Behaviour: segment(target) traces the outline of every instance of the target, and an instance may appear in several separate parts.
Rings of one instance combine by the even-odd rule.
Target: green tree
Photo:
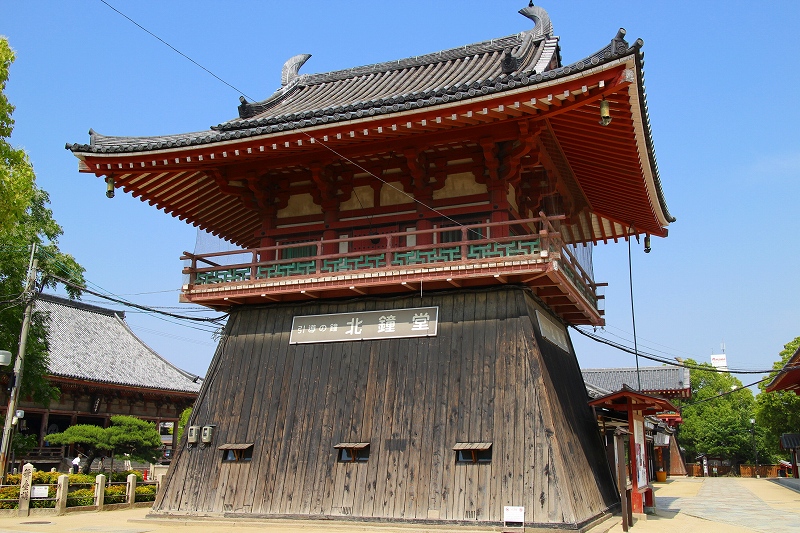
[[[55,287],[56,282],[51,275],[71,280],[81,287],[84,283],[83,269],[71,255],[62,253],[58,247],[58,238],[63,232],[48,207],[49,199],[48,193],[36,186],[33,169],[24,151],[12,148],[8,141],[13,128],[12,109],[3,91],[14,56],[5,38],[0,37],[0,207],[0,301],[0,349],[8,349],[16,356],[25,303],[33,294],[24,294],[31,245],[36,242],[39,267],[42,276],[38,287]],[[47,317],[44,313],[36,312],[33,317],[28,338],[21,394],[32,398],[36,402],[46,404],[59,393],[46,379],[48,370]],[[71,297],[77,297],[80,291],[68,286],[67,291]]]
[[[800,346],[800,337],[796,337],[793,341],[785,345],[784,349],[780,353],[780,359],[773,364],[773,371],[770,375],[768,380],[759,384],[761,391],[756,398],[756,419],[759,427],[763,428],[766,444],[769,451],[777,457],[788,458],[788,452],[781,450],[779,443],[780,435],[784,433],[800,433],[800,397],[794,391],[787,391],[765,392],[765,389]]]
[[[131,416],[117,415],[111,417],[111,425],[107,428],[91,425],[77,425],[69,427],[64,432],[47,435],[46,439],[53,444],[66,445],[74,444],[80,447],[86,456],[86,463],[82,469],[83,473],[88,474],[95,459],[102,457],[127,455],[130,459],[148,462],[155,462],[161,455],[161,441],[160,436],[154,424]]]
[[[716,372],[710,364],[699,364],[691,360],[685,362],[705,368],[691,370],[691,379],[692,399],[683,403],[681,412],[684,422],[681,426],[679,436],[681,444],[685,447],[690,461],[700,453],[731,460],[733,464],[745,461],[755,461],[753,442],[753,428],[750,422],[755,413],[755,400],[752,392],[746,388],[742,388],[742,382],[728,373]],[[765,451],[761,432],[757,431],[755,435],[759,456],[764,457]]]
[[[14,109],[4,94],[10,66],[14,60],[15,54],[4,37],[0,37],[0,207],[0,232],[5,231],[21,218],[33,195],[35,177],[32,167],[24,150],[14,149],[6,139],[11,135],[14,123],[12,116]]]
[[[161,457],[161,451],[162,443],[159,433],[154,424],[131,416],[119,415],[111,417],[111,426],[106,429],[107,441],[113,451],[114,455],[120,455],[124,454],[135,460],[154,463]]]
[[[178,421],[177,428],[173,436],[175,443],[179,443],[192,412],[192,408],[188,407],[182,411]]]
[[[87,474],[90,472],[92,463],[96,458],[107,456],[112,449],[105,429],[99,426],[83,424],[79,424],[68,428],[63,432],[47,435],[46,440],[52,444],[63,445],[67,445],[74,444],[79,446],[86,458],[86,462],[81,472]]]

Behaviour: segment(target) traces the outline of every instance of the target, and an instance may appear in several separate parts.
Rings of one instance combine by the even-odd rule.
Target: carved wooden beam
[[[258,204],[254,196],[248,187],[244,186],[235,186],[231,185],[224,172],[216,169],[209,169],[208,174],[214,181],[221,191],[226,194],[237,197],[241,200],[243,205],[249,209],[258,210]]]

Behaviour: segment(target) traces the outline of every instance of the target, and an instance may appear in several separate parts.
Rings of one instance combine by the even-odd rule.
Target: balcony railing
[[[343,279],[360,273],[380,271],[429,271],[445,265],[449,271],[471,265],[530,258],[529,264],[539,265],[557,262],[556,267],[592,307],[597,308],[596,284],[577,258],[563,242],[552,223],[565,217],[558,216],[391,233],[379,233],[344,238],[297,243],[251,249],[199,254],[184,253],[182,259],[190,262],[183,272],[189,277],[184,294],[230,283],[240,288],[244,284],[303,279],[316,282],[321,278]],[[287,257],[292,249],[304,248],[305,257]]]

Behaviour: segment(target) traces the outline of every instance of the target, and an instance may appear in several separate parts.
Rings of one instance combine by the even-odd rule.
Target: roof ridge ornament
[[[534,5],[532,0],[527,7],[519,10],[519,13],[531,20],[536,24],[532,32],[532,37],[552,37],[554,33],[552,24],[549,16],[545,9]]]
[[[286,87],[298,77],[299,70],[302,66],[311,56],[311,54],[298,54],[288,59],[284,64],[282,68],[281,81],[282,87]]]

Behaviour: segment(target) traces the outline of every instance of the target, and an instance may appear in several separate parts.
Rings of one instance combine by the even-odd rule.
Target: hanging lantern
[[[599,123],[604,126],[606,126],[610,124],[612,120],[610,113],[610,108],[609,103],[604,97],[600,103],[600,119]]]
[[[649,234],[646,234],[644,241],[644,252],[646,253],[650,253],[651,249],[651,238]]]
[[[115,183],[113,175],[106,178],[107,190],[105,195],[109,198],[113,198],[115,195],[115,191],[114,189]]]

